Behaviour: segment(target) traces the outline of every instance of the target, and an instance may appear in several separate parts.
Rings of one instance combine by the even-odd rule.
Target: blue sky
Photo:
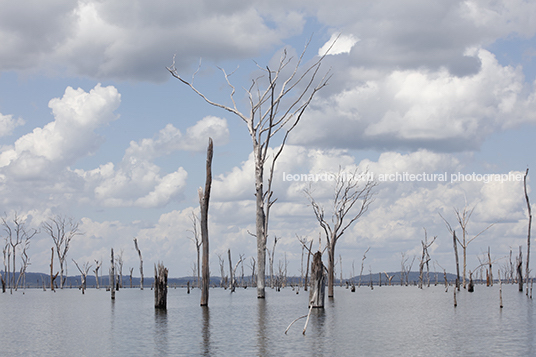
[[[218,272],[217,257],[229,248],[237,256],[255,257],[255,239],[247,233],[254,230],[253,179],[250,138],[243,123],[229,113],[207,105],[188,88],[172,78],[166,70],[175,53],[179,72],[188,78],[203,60],[195,84],[213,100],[226,104],[230,95],[217,66],[234,73],[231,79],[241,97],[256,66],[276,62],[283,47],[298,55],[312,35],[306,58],[310,62],[334,35],[341,34],[337,49],[324,60],[323,70],[334,73],[329,85],[318,94],[293,134],[277,167],[276,178],[284,173],[311,173],[359,170],[381,173],[520,174],[534,166],[536,127],[535,5],[527,1],[341,1],[335,5],[319,1],[231,1],[218,5],[208,1],[48,1],[0,1],[0,207],[9,218],[15,211],[26,219],[27,226],[37,228],[52,214],[68,215],[80,221],[83,234],[73,242],[69,257],[79,261],[106,260],[110,247],[123,252],[126,267],[138,266],[132,239],[137,236],[147,265],[163,259],[173,277],[190,275],[195,257],[189,215],[197,209],[197,187],[203,185],[205,152],[208,136],[215,138],[214,182],[210,218],[212,272]],[[489,247],[498,259],[526,241],[527,220],[522,182],[471,182],[385,182],[378,185],[376,199],[367,214],[339,241],[336,252],[342,256],[344,275],[350,274],[352,260],[358,265],[364,251],[371,246],[366,263],[374,271],[399,270],[401,253],[419,255],[424,226],[430,236],[439,236],[431,250],[433,261],[453,272],[451,241],[438,212],[454,224],[453,207],[476,206],[468,231],[474,235],[491,223],[498,222],[468,247],[469,269],[478,265],[478,256]],[[308,182],[274,182],[278,202],[274,205],[268,246],[276,235],[282,238],[276,250],[276,261],[287,257],[291,274],[299,274],[301,250],[295,236],[317,237],[320,230],[303,191]],[[31,271],[47,271],[51,239],[42,233],[35,237],[30,249]],[[329,182],[313,182],[318,201],[328,204],[332,190]]]

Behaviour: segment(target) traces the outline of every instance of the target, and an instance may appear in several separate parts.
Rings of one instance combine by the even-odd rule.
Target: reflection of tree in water
[[[168,341],[168,325],[167,310],[163,309],[155,309],[155,314],[154,337],[154,345],[158,355],[165,355],[169,354]]]
[[[258,299],[257,302],[257,352],[257,356],[265,356],[269,353],[266,345],[267,337],[266,339],[267,331],[265,322],[266,320],[266,303],[265,299]]]
[[[211,335],[210,330],[210,314],[209,307],[207,306],[203,306],[201,307],[202,311],[202,316],[203,320],[202,325],[202,342],[203,344],[201,349],[202,351],[202,355],[205,356],[209,356],[214,354],[212,353],[211,352],[211,346],[210,339]]]

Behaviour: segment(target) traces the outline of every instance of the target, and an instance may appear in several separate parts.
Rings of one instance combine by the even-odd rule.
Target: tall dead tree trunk
[[[324,308],[325,294],[325,275],[324,270],[325,268],[322,262],[322,253],[319,251],[314,254],[312,263],[311,268],[311,273],[312,287],[309,293],[309,306],[316,308]]]
[[[116,286],[115,279],[115,265],[113,248],[111,248],[111,261],[109,283],[110,281],[111,299],[114,300],[115,300],[115,284]]]
[[[232,293],[233,292],[235,291],[234,278],[233,269],[232,265],[231,254],[230,249],[228,249],[229,271],[230,269],[229,278],[229,286],[228,286]]]
[[[210,277],[209,266],[209,246],[208,223],[208,214],[212,177],[212,169],[211,171],[213,154],[213,142],[211,138],[209,139],[206,162],[206,179],[204,193],[201,188],[199,189],[200,211],[200,216],[201,238],[203,250],[202,265],[202,288],[200,306],[208,306]]]
[[[456,266],[457,277],[456,278],[456,288],[459,292],[460,288],[460,274],[459,263],[457,245],[457,240],[455,232],[456,231],[452,231],[453,237],[453,242],[455,258]]]
[[[163,264],[159,262],[158,265],[154,267],[155,271],[155,281],[154,285],[155,303],[155,309],[167,309],[167,286],[168,270]]]
[[[528,225],[527,242],[527,248],[525,276],[525,282],[528,286],[529,277],[530,273],[529,265],[530,253],[530,247],[531,227],[532,217],[531,212],[531,208],[527,191],[527,178],[529,170],[527,167],[524,177],[524,190],[527,207],[529,219]],[[527,296],[528,294],[528,288],[527,290]]]
[[[301,55],[295,62],[295,66],[288,72],[286,68],[293,61],[287,57],[287,51],[283,50],[282,56],[276,69],[258,67],[258,69],[265,72],[265,76],[258,76],[253,80],[250,88],[245,90],[249,101],[249,109],[244,113],[239,110],[234,97],[235,89],[231,83],[228,74],[222,69],[224,78],[230,89],[230,97],[232,105],[224,105],[211,100],[194,86],[195,72],[191,81],[187,81],[181,77],[175,65],[175,59],[171,66],[167,68],[171,75],[190,88],[210,105],[226,110],[234,114],[246,124],[252,143],[255,166],[256,226],[255,234],[257,242],[257,298],[265,298],[266,245],[268,234],[269,211],[275,201],[272,190],[272,183],[275,164],[283,149],[289,134],[297,125],[301,119],[303,114],[317,92],[327,85],[328,76],[317,79],[321,63],[333,45],[333,43],[325,54],[319,57],[309,66],[302,70],[302,64],[308,43]],[[270,148],[278,133],[281,138],[278,148],[269,156]],[[268,180],[264,177],[266,166],[269,165]],[[296,93],[295,98],[288,98]],[[285,73],[290,74],[284,78]]]
[[[138,246],[137,238],[134,238],[134,242],[136,251],[138,252],[140,263],[140,269],[139,267],[140,273],[140,290],[143,290],[144,281],[143,266],[143,261],[141,251]]]
[[[57,272],[54,276],[53,269],[54,252],[54,248],[52,246],[51,250],[51,254],[50,273],[50,287],[51,291],[55,291],[54,285],[54,281],[56,278],[58,274]]]

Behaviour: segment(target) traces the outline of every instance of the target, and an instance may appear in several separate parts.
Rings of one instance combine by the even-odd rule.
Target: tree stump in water
[[[155,308],[160,309],[167,309],[167,283],[168,269],[164,267],[162,263],[158,263],[158,268],[155,264],[155,285],[154,289],[155,297]]]
[[[311,307],[316,308],[324,308],[325,292],[325,268],[322,262],[322,253],[319,251],[314,254],[311,269],[311,276],[312,288],[309,293],[309,303]]]
[[[469,271],[469,278],[468,289],[467,287],[468,292],[474,292],[474,284],[472,278],[472,273],[473,272]]]

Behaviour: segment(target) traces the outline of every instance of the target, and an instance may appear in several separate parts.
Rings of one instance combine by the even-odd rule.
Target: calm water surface
[[[307,314],[307,294],[302,291],[298,294],[287,288],[278,293],[268,288],[266,300],[258,300],[254,289],[239,289],[234,293],[221,289],[210,289],[209,309],[199,307],[199,289],[188,295],[184,289],[169,289],[167,312],[154,312],[152,290],[124,289],[116,293],[116,302],[111,302],[109,291],[89,289],[84,296],[77,290],[50,291],[30,290],[0,294],[0,326],[1,356],[164,356],[168,355],[245,356],[500,356],[536,356],[536,319],[533,300],[518,292],[515,286],[504,286],[503,290],[504,309],[499,309],[499,288],[478,286],[473,294],[462,292],[458,294],[458,306],[454,309],[452,287],[446,294],[443,287],[432,287],[421,290],[415,287],[357,288],[355,294],[344,288],[335,289],[335,299],[326,301],[326,309],[313,311],[306,334],[302,335],[305,319],[296,322],[285,336],[284,331],[295,318]]]

